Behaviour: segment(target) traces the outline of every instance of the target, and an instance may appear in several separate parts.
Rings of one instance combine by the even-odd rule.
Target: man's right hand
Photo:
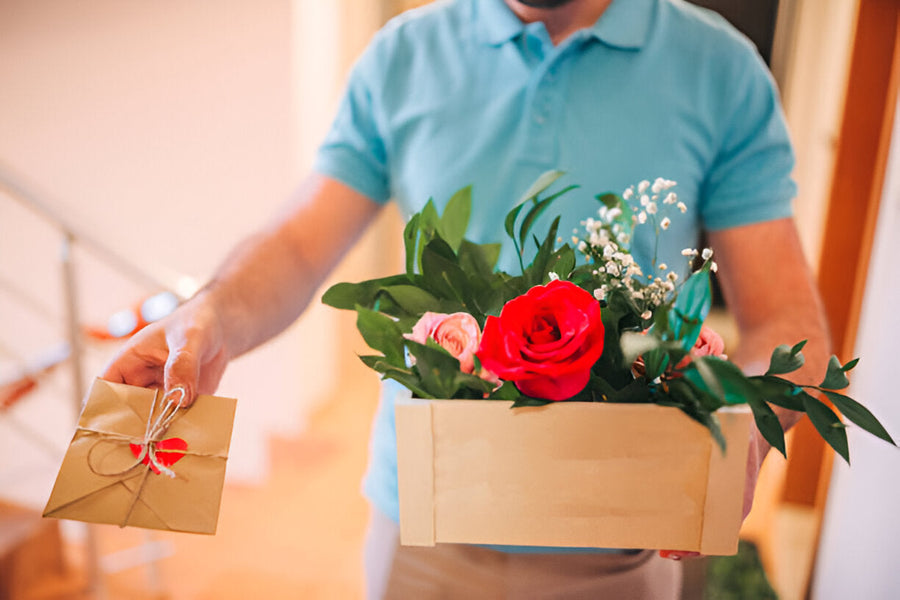
[[[181,306],[165,318],[149,325],[130,338],[106,367],[101,377],[112,382],[152,388],[161,388],[168,392],[180,386],[185,392],[181,402],[181,406],[189,406],[199,394],[211,394],[216,390],[228,360],[222,327],[215,312],[205,300],[202,293]]]

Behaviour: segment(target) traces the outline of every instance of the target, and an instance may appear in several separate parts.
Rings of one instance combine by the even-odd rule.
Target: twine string
[[[181,402],[185,395],[184,388],[179,386],[169,391],[163,398],[164,403],[154,422],[153,419],[159,391],[157,390],[151,409],[148,415],[144,438],[140,444],[141,450],[136,462],[141,463],[145,457],[149,457],[149,462],[160,472],[171,478],[176,476],[175,472],[162,464],[158,461],[156,444],[161,441],[163,436],[175,418]],[[175,393],[181,393],[178,401],[173,400]]]
[[[147,481],[152,467],[171,478],[176,478],[176,473],[157,459],[157,452],[178,452],[184,454],[198,454],[185,449],[173,451],[162,449],[157,449],[156,444],[161,441],[169,427],[178,415],[181,401],[186,395],[184,388],[179,386],[169,391],[159,401],[159,390],[156,391],[148,413],[144,434],[142,438],[111,432],[100,432],[79,427],[82,431],[101,435],[103,440],[138,445],[140,450],[134,462],[122,470],[115,472],[103,472],[94,466],[92,456],[99,443],[93,444],[88,451],[87,457],[88,467],[94,474],[107,477],[121,477],[142,466],[144,459],[148,460],[147,466],[132,494],[127,510],[119,527],[125,527],[130,519]]]

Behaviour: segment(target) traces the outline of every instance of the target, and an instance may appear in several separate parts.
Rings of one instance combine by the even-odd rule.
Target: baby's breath
[[[669,229],[672,223],[670,213],[676,209],[683,214],[688,209],[673,190],[677,182],[658,177],[652,182],[645,180],[624,190],[618,206],[604,206],[599,209],[597,218],[589,218],[582,222],[586,234],[583,238],[573,237],[573,245],[595,265],[591,272],[595,281],[594,297],[604,301],[612,291],[621,291],[634,307],[635,313],[645,320],[652,319],[653,311],[672,301],[679,275],[665,263],[657,264],[656,247],[651,265],[654,267],[654,274],[645,275],[629,251],[634,228],[650,226],[655,230],[657,248],[660,234]],[[705,262],[711,258],[711,250],[705,249],[701,252],[691,247],[680,252],[690,262],[700,255]]]

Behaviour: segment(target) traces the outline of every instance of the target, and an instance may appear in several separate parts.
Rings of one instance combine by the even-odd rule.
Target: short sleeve
[[[379,203],[385,203],[390,197],[386,144],[377,118],[376,93],[371,82],[374,78],[371,67],[373,50],[371,46],[353,68],[334,120],[329,131],[317,152],[313,166],[314,171],[338,180]]]
[[[797,191],[792,175],[794,164],[794,154],[775,84],[768,70],[756,53],[747,51],[732,67],[734,83],[720,92],[728,102],[721,112],[726,117],[721,123],[721,143],[714,161],[705,179],[701,196],[701,216],[705,228],[714,230],[787,217],[792,214],[792,203]]]

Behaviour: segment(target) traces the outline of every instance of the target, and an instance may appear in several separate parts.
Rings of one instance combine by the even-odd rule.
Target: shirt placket
[[[558,48],[552,45],[549,40],[534,34],[529,34],[528,43],[537,51],[540,43],[541,59],[535,64],[526,101],[526,133],[527,141],[523,149],[522,161],[550,168],[557,168],[559,159],[559,139],[562,134],[563,118],[565,107],[564,88],[562,78],[567,59],[574,46],[570,42]],[[577,42],[581,40],[571,40]]]

